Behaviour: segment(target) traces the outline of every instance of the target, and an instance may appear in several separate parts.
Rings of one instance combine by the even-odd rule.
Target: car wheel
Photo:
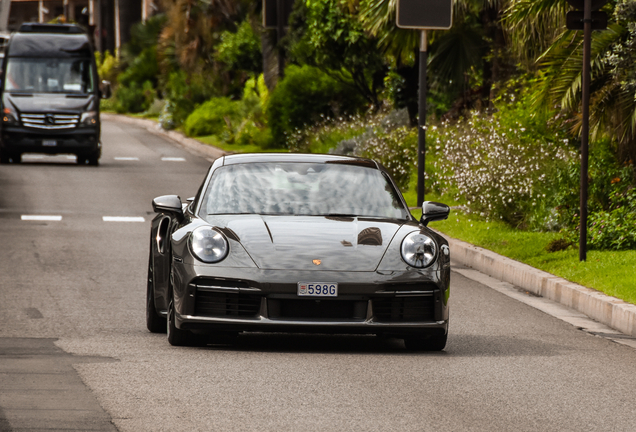
[[[15,163],[21,163],[21,155],[20,153],[14,154],[16,153],[4,153],[0,154],[0,163],[4,164]]]
[[[99,166],[100,151],[90,153],[86,154],[78,154],[76,155],[77,159],[77,164],[84,164],[94,166]]]
[[[166,325],[168,342],[173,346],[190,346],[193,342],[193,337],[192,333],[186,330],[182,330],[177,328],[175,322],[175,314],[174,303],[171,299],[168,310],[167,327]]]
[[[167,330],[167,326],[166,319],[162,317],[157,313],[155,304],[153,280],[152,265],[151,259],[149,261],[147,287],[146,316],[146,322],[148,330],[153,333],[165,333]]]
[[[404,342],[407,349],[411,351],[441,351],[445,348],[447,341],[447,333],[442,336],[438,335],[430,336],[408,336],[404,338]]]

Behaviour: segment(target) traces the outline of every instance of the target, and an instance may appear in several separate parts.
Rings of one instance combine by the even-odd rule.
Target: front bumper
[[[66,153],[77,154],[89,154],[99,151],[101,147],[99,136],[99,128],[95,127],[80,127],[69,130],[36,130],[20,126],[7,126],[5,125],[2,130],[0,143],[0,147],[4,152],[16,154],[29,153],[35,153],[58,154]]]
[[[448,332],[448,298],[449,282],[446,269],[434,272],[388,272],[384,274],[376,272],[295,272],[287,274],[256,269],[242,269],[241,274],[244,278],[236,279],[236,269],[217,269],[212,275],[208,268],[185,265],[174,273],[175,324],[179,329],[201,331],[249,331],[342,333],[349,334],[442,335]],[[337,298],[299,297],[296,292],[298,281],[338,282],[339,294]]]

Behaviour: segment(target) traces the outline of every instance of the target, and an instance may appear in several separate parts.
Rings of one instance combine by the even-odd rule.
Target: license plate
[[[43,146],[55,146],[57,145],[57,141],[55,140],[43,140],[42,143]]]
[[[338,293],[338,283],[327,283],[315,282],[311,283],[305,282],[299,282],[297,292],[298,296],[328,297],[337,297]]]

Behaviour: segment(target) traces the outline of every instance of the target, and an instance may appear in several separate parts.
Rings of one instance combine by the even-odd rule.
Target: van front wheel
[[[100,153],[101,152],[97,151],[95,152],[84,154],[77,154],[77,163],[80,164],[84,164],[94,166],[98,166],[99,164]]]

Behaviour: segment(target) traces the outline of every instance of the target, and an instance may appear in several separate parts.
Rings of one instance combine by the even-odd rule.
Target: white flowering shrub
[[[551,207],[551,196],[554,192],[556,173],[577,155],[564,136],[561,140],[557,134],[551,139],[540,131],[534,130],[535,124],[528,125],[497,114],[490,116],[475,113],[470,119],[452,125],[447,124],[428,129],[428,153],[432,159],[432,188],[443,194],[453,195],[458,202],[464,202],[469,210],[487,218],[501,219],[514,226],[539,229],[559,229],[555,213]],[[541,127],[545,129],[545,122]]]
[[[361,142],[356,148],[356,154],[365,157],[376,160],[385,167],[401,190],[405,192],[408,187],[413,169],[417,161],[417,131],[403,127],[386,133],[380,132],[375,134],[368,139]]]
[[[334,119],[322,116],[320,121],[310,127],[295,130],[286,137],[290,150],[294,152],[328,152],[334,154],[341,154],[352,155],[369,158],[377,161],[385,167],[401,190],[405,191],[408,187],[414,165],[417,160],[417,130],[408,128],[408,114],[406,110],[396,111],[384,110],[377,114],[355,115]]]

